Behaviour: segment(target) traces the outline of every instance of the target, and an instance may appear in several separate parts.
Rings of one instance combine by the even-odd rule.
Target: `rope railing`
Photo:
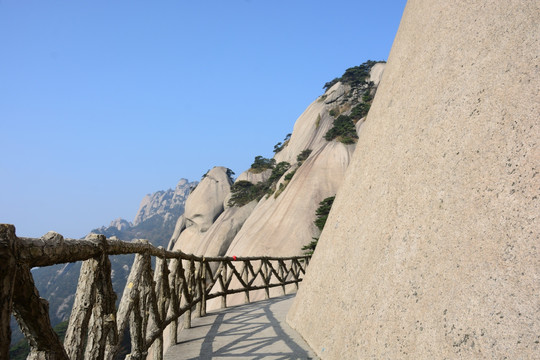
[[[154,247],[146,240],[130,242],[106,239],[104,235],[97,235],[85,240],[64,240],[60,234],[50,233],[40,239],[16,237],[14,225],[0,224],[0,358],[8,358],[10,339],[10,314],[13,312],[31,347],[29,359],[104,359],[111,360],[118,357],[122,340],[128,332],[131,340],[131,352],[125,358],[134,360],[145,359],[150,351],[156,360],[163,360],[165,329],[170,329],[170,345],[176,344],[180,319],[183,315],[183,328],[190,328],[193,310],[199,317],[206,314],[207,300],[221,298],[221,307],[227,307],[227,295],[244,293],[244,302],[250,302],[250,291],[264,290],[265,298],[269,298],[271,288],[280,287],[284,295],[286,286],[293,284],[298,288],[310,259],[308,256],[279,257],[202,257]],[[51,327],[46,300],[40,298],[29,269],[38,266],[46,266],[83,260],[74,303],[63,345]],[[109,255],[136,254],[130,273],[119,304],[116,309],[116,295],[113,291]],[[152,270],[152,257],[156,259]]]

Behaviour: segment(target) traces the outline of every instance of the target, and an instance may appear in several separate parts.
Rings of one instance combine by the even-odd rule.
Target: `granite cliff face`
[[[219,215],[224,211],[232,182],[231,178],[232,174],[231,170],[224,167],[215,167],[204,175],[201,181],[187,199],[186,204],[185,212],[177,221],[175,229],[168,247],[170,249],[180,249],[187,253],[196,253],[201,240]]]
[[[338,139],[328,140],[325,136],[333,128],[338,117],[356,114],[356,125],[350,124],[360,131],[365,117],[356,113],[355,107],[369,101],[376,91],[385,64],[373,62],[363,67],[361,81],[334,81],[323,95],[310,105],[295,123],[293,131],[275,155],[271,166],[258,168],[254,166],[238,176],[234,187],[241,185],[250,191],[262,191],[261,195],[245,201],[240,204],[231,204],[231,183],[226,168],[213,168],[188,198],[184,216],[179,219],[169,245],[169,249],[177,249],[190,253],[209,256],[232,254],[245,256],[268,255],[302,255],[302,246],[306,245],[320,232],[313,223],[318,205],[324,198],[335,195],[340,186],[356,145],[353,139],[345,144]]]
[[[171,219],[175,222],[179,215],[183,213],[184,205],[192,187],[196,186],[196,183],[190,182],[186,179],[180,179],[175,189],[169,189],[165,191],[159,191],[145,196],[142,200],[138,211],[133,222],[134,227],[138,225],[154,216],[161,216],[164,222],[170,221]]]
[[[540,227],[538,223],[540,178],[539,116],[540,112],[540,3],[532,1],[435,2],[424,0],[409,0],[374,103],[360,133],[357,148],[343,184],[339,191],[304,281],[288,315],[288,321],[323,359],[533,359],[540,355]]]

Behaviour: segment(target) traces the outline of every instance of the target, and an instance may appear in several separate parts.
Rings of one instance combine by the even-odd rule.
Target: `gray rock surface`
[[[259,182],[265,181],[269,178],[271,174],[271,171],[272,170],[268,169],[258,173],[254,173],[253,171],[247,170],[240,174],[236,180],[235,182],[242,181],[248,181],[254,184],[258,183]]]
[[[178,217],[177,208],[183,208],[191,187],[196,185],[195,183],[191,183],[186,179],[181,179],[174,190],[170,189],[163,191],[158,191],[154,193],[146,195],[141,202],[139,209],[132,224],[135,226],[150,218],[155,215],[160,215],[167,218],[167,213],[169,213],[176,218]]]
[[[288,315],[288,321],[323,359],[538,359],[540,352],[540,227],[538,222],[540,177],[539,117],[540,111],[540,4],[536,1],[513,1],[437,2],[425,0],[409,0],[376,97],[362,130],[352,162],[335,202],[302,286]]]
[[[301,248],[312,240],[313,236],[320,234],[313,222],[315,218],[315,212],[319,204],[324,198],[335,195],[341,185],[355,146],[332,141],[328,142],[305,161],[298,169],[283,192],[276,197],[272,195],[262,199],[246,221],[232,243],[227,253],[231,255],[254,256],[261,256],[271,254],[275,256],[289,256],[302,254]]]
[[[172,238],[169,244],[169,248],[182,250],[187,253],[191,253],[195,252],[200,244],[205,232],[209,230],[212,225],[219,216],[225,210],[225,201],[230,193],[230,187],[232,183],[229,173],[230,170],[224,167],[215,167],[208,172],[186,200],[185,211],[183,216],[179,218]]]
[[[194,252],[196,255],[207,256],[221,256],[225,255],[227,250],[246,220],[251,214],[258,202],[254,201],[241,207],[229,207],[218,217],[212,227],[207,231]]]

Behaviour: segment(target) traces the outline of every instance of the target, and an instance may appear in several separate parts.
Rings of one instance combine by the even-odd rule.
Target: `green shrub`
[[[324,84],[323,88],[325,91],[325,93],[329,89],[339,81],[340,81],[340,78],[334,78],[333,80]]]
[[[290,163],[286,162],[280,162],[273,168],[272,173],[267,181],[269,185],[270,188],[276,183],[290,167]]]
[[[268,169],[272,169],[275,165],[275,160],[262,157],[263,156],[256,156],[254,160],[254,162],[251,166],[250,171],[254,173],[259,173],[263,171]]]
[[[287,134],[283,141],[283,142],[284,143],[280,142],[275,145],[274,144],[274,148],[273,152],[276,153],[280,152],[288,143],[292,134],[290,133],[288,134]]]
[[[373,96],[371,94],[371,87],[363,94],[362,99],[362,101],[365,103],[369,103],[373,100]],[[373,84],[372,81],[371,84]]]
[[[355,142],[358,137],[354,123],[351,117],[345,115],[341,115],[336,119],[334,121],[333,126],[325,135],[325,140],[330,141],[337,138],[341,142],[345,144],[350,144]]]
[[[333,203],[335,199],[335,196],[330,197],[326,198],[319,203],[319,207],[316,211],[316,219],[314,222],[318,229],[322,231],[325,225],[330,211],[332,207]]]
[[[285,176],[284,179],[286,181],[290,181],[296,172],[296,170],[292,171]]]
[[[332,196],[325,199],[319,203],[319,207],[316,211],[316,219],[314,222],[318,229],[322,231],[325,225],[330,211],[336,196]],[[305,255],[311,256],[316,248],[319,238],[313,237],[311,242],[307,245],[303,246],[302,249]]]
[[[375,61],[369,60],[358,66],[353,67],[346,69],[345,73],[341,77],[333,79],[333,80],[324,84],[323,88],[325,92],[336,83],[340,81],[344,84],[349,84],[352,88],[356,88],[366,84],[369,85],[369,84],[366,80],[369,76],[371,69],[375,64],[384,61]]]
[[[358,103],[351,111],[350,116],[353,121],[354,122],[364,117],[368,114],[370,107],[370,103]]]
[[[231,197],[228,203],[229,206],[236,206],[240,207],[245,205],[254,200],[259,200],[266,194],[270,195],[274,193],[277,182],[290,167],[289,162],[279,162],[272,170],[270,177],[265,181],[254,184],[245,180],[238,181],[231,186]]]
[[[305,149],[307,150],[303,150],[297,157],[297,162],[301,163],[302,162],[306,160],[312,152],[312,150],[310,149]]]
[[[265,183],[261,182],[262,183],[254,184],[245,180],[241,180],[234,183],[231,187],[231,197],[228,203],[229,206],[236,206],[240,207],[245,205],[254,200],[260,200],[267,190],[265,187]]]
[[[229,168],[227,168],[227,172],[226,173],[228,177],[232,184],[233,181],[234,183],[234,178],[235,172]]]

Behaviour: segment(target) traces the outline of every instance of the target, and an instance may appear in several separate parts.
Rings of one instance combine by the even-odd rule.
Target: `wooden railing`
[[[271,287],[280,287],[285,294],[285,286],[292,284],[298,287],[309,261],[309,257],[201,257],[157,248],[143,240],[132,242],[108,240],[101,234],[87,240],[64,240],[60,234],[51,233],[40,239],[20,238],[15,235],[15,227],[0,223],[0,359],[8,359],[10,339],[10,316],[13,312],[31,347],[29,359],[112,359],[117,357],[122,337],[129,331],[131,342],[131,352],[125,359],[145,359],[151,349],[155,359],[163,359],[164,331],[169,326],[171,344],[176,344],[179,318],[184,314],[184,329],[191,326],[192,311],[201,316],[205,316],[207,301],[217,297],[221,298],[221,307],[227,307],[227,294],[244,293],[244,302],[249,302],[250,291],[263,289],[267,299]],[[29,269],[39,266],[45,266],[83,260],[75,299],[64,343],[60,342],[50,323],[47,300],[40,298]],[[118,309],[111,281],[111,267],[108,255],[136,254]],[[156,258],[154,271],[151,264],[152,256]]]

